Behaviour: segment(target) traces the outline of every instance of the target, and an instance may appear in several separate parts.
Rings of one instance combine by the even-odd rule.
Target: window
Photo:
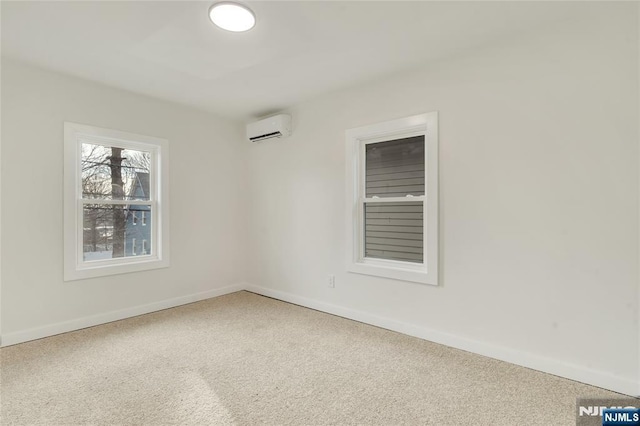
[[[65,236],[65,281],[165,267],[169,265],[168,250],[168,142],[162,139],[72,123],[65,123],[65,210],[64,214]],[[151,226],[144,228],[136,227],[141,211],[144,225],[152,215]],[[147,241],[148,246],[140,252],[135,241]]]
[[[147,254],[147,240],[143,240],[142,245],[142,254],[145,255]]]
[[[146,213],[147,212],[143,211],[141,213],[141,221],[143,226],[146,226],[147,224],[146,217]]]
[[[347,153],[347,220],[348,270],[352,272],[435,285],[438,283],[438,170],[437,112],[429,113],[352,129],[346,131]]]

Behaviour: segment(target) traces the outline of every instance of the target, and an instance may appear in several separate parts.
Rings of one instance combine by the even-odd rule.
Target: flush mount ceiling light
[[[239,3],[225,1],[213,4],[209,10],[209,17],[214,24],[223,29],[234,32],[240,32],[247,31],[254,27],[255,23],[255,15],[249,8]]]

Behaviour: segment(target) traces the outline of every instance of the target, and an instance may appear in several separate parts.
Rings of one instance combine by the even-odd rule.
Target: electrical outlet
[[[327,286],[330,288],[335,288],[335,275],[329,275],[328,277]]]

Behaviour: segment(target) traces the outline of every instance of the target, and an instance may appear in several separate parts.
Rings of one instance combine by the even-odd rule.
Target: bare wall
[[[250,151],[251,194],[250,225],[254,265],[249,280],[259,291],[361,318],[381,318],[378,324],[402,324],[466,348],[482,348],[486,354],[629,393],[636,393],[638,376],[638,56],[637,3],[612,3],[593,6],[584,16],[508,40],[384,80],[324,96],[293,109],[294,131],[292,138],[253,145]],[[345,268],[345,129],[429,111],[440,111],[440,224],[441,286],[436,287],[348,273]],[[327,274],[336,274],[336,289],[326,287]]]
[[[246,185],[246,145],[241,144],[241,126],[193,109],[153,99],[28,66],[3,58],[2,69],[2,336],[116,311],[124,310],[210,291],[242,282],[244,251],[246,236],[244,198],[239,197]],[[63,282],[63,121],[69,121],[169,139],[170,185],[171,267],[166,269],[70,282]]]
[[[638,388],[640,349],[639,275],[638,93],[638,5],[633,3],[595,4],[585,16],[474,51],[460,52],[455,58],[341,92],[332,93],[294,108],[294,135],[290,139],[253,144],[245,143],[240,126],[198,111],[2,59],[1,245],[2,258],[0,316],[3,337],[51,326],[222,289],[245,280],[265,292],[382,324],[401,324],[405,331],[576,379],[631,393]],[[65,120],[168,138],[171,152],[171,268],[67,283],[62,281],[62,124]],[[344,129],[434,110],[440,111],[440,213],[441,287],[435,287],[345,273],[345,198]],[[337,274],[336,289],[326,288],[326,274]]]

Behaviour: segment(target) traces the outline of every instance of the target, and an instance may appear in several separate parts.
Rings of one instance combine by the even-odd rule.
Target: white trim
[[[129,205],[138,206],[138,205],[145,206],[151,206],[155,203],[153,201],[139,200],[122,200],[100,199],[83,199],[78,201],[85,205],[94,205],[92,204],[99,205],[120,205],[131,206]]]
[[[346,146],[346,247],[346,265],[349,272],[371,275],[394,279],[433,285],[438,285],[439,256],[438,191],[438,112],[427,113],[350,129],[345,132]],[[382,262],[367,261],[362,256],[364,240],[361,227],[363,211],[363,202],[423,202],[425,219],[424,246],[425,263],[395,262],[388,265]],[[363,198],[365,193],[363,147],[367,144],[416,135],[425,135],[426,196],[383,198]]]
[[[156,262],[158,261],[157,257],[150,255],[144,256],[137,254],[136,255],[126,256],[121,258],[97,260],[92,260],[83,262],[91,269],[106,268],[111,268],[120,265],[127,265],[134,271],[139,271],[151,269],[154,269],[153,266],[149,267],[144,266],[139,269],[135,265],[143,263]],[[111,275],[114,273],[108,273],[108,269],[105,269],[105,275]]]
[[[156,146],[165,144],[168,141],[160,138],[127,132],[70,122],[65,122],[65,129],[69,124],[69,128],[73,130],[77,135],[87,142],[94,142],[101,145],[122,147],[126,149],[139,150],[141,145],[146,145],[145,150],[153,150]]]
[[[638,363],[638,368],[636,380],[637,384],[636,396],[640,397],[640,281],[638,282],[637,297],[637,303],[636,307],[637,315],[637,321],[636,325],[637,329],[637,335],[638,351],[637,355]],[[638,41],[638,75],[637,77],[640,81],[640,25],[638,25],[638,35],[637,33]],[[638,3],[637,12],[637,22],[640,22],[640,3]],[[638,135],[640,138],[640,114],[638,120]],[[638,87],[638,99],[640,99],[640,84]],[[640,167],[640,155],[638,158],[637,167]],[[640,232],[637,237],[640,242]],[[638,261],[640,266],[640,255]],[[638,142],[640,147],[640,139]],[[639,218],[639,225],[640,223],[640,216]],[[640,179],[638,183],[640,184]]]
[[[415,266],[408,262],[396,262],[398,265],[394,267],[373,263],[374,259],[366,259],[362,262],[354,262],[348,266],[348,272],[381,277],[404,281],[416,282],[426,284],[432,284],[429,280],[428,274],[423,270],[423,266],[420,264],[415,264],[420,266],[420,270],[411,270],[411,268]]]
[[[6,334],[1,336],[2,347],[8,346],[124,319],[232,293],[244,290],[268,297],[386,329],[496,359],[576,381],[629,395],[636,395],[638,387],[635,380],[588,368],[578,365],[564,362],[521,351],[423,327],[360,311],[280,291],[245,283],[239,283],[199,293],[91,316]]]
[[[238,283],[237,284],[179,297],[109,312],[99,314],[26,330],[10,333],[2,335],[2,347],[3,347],[60,334],[124,319],[179,306],[244,290],[246,284]]]
[[[375,135],[374,137],[364,136],[361,140],[364,145],[365,145],[391,141],[394,139],[410,138],[424,135],[424,123],[418,124],[418,121],[412,123],[408,123],[406,118],[395,120],[377,124],[384,124],[385,126],[374,129]],[[377,125],[371,125],[367,126],[363,126],[353,130],[361,130],[368,135],[370,134],[365,129],[369,129]],[[402,126],[402,131],[394,131],[392,127],[396,125],[396,121],[398,126]],[[412,119],[415,117],[422,117],[420,115],[407,118]],[[405,128],[404,124],[408,124]]]
[[[74,123],[64,122],[64,280],[68,281],[161,268],[169,266],[169,201],[168,158],[169,142],[164,139]],[[151,225],[151,243],[149,248],[150,256],[146,256],[142,259],[129,259],[125,257],[109,260],[85,262],[82,254],[83,240],[83,228],[82,217],[84,204],[150,205],[155,217]],[[80,146],[86,142],[100,144],[106,146],[117,146],[122,148],[147,151],[151,154],[150,175],[150,200],[88,200],[79,198],[81,192],[80,161]]]
[[[428,197],[420,195],[422,196],[416,196],[394,197],[386,197],[376,198],[370,197],[362,199],[362,202],[367,203],[386,203],[409,202],[421,202],[425,201]]]
[[[2,302],[2,284],[1,280],[2,274],[1,275],[2,265],[2,256],[0,252],[0,310],[1,312]],[[2,340],[1,333],[2,331],[2,327],[1,314],[0,316],[0,347],[2,343]],[[1,202],[2,198],[0,194],[0,212],[2,211],[1,206]],[[2,232],[0,228],[0,230],[0,235]],[[1,91],[2,90],[0,86],[0,93]],[[0,112],[0,118],[2,116]],[[0,64],[0,69],[1,70],[1,68],[2,68]],[[1,71],[0,70],[0,76],[1,75]],[[1,111],[1,105],[0,107],[0,111]],[[0,152],[2,151],[0,148]],[[0,187],[1,189],[1,185],[0,183]],[[1,11],[1,6],[0,9]],[[1,63],[1,58],[0,61]],[[1,77],[0,80],[1,82]],[[1,95],[0,98],[1,100]],[[1,123],[0,126],[1,128]],[[0,222],[1,224],[1,219]],[[0,240],[1,242],[1,237]]]
[[[576,364],[568,363],[513,349],[423,327],[331,304],[284,292],[249,284],[244,288],[250,292],[357,321],[462,350],[496,359],[576,381],[630,395],[635,395],[637,388],[637,381],[624,377],[616,376],[606,372],[591,369]]]

